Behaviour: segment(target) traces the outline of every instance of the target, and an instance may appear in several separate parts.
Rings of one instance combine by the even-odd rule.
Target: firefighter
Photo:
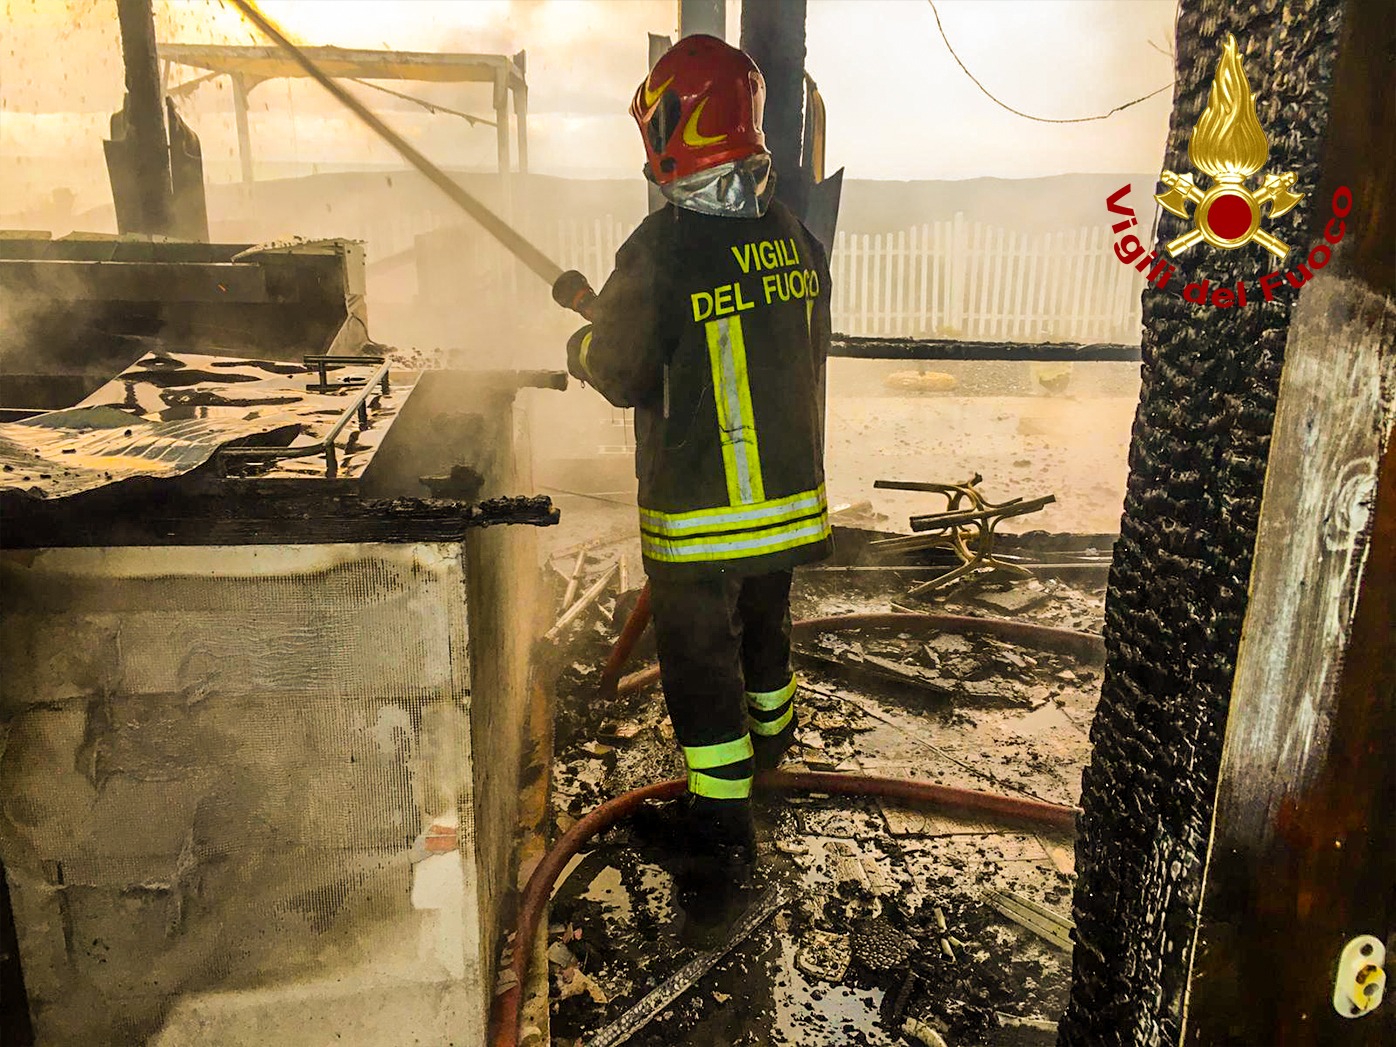
[[[697,883],[715,869],[738,880],[754,863],[754,834],[750,798],[754,768],[774,767],[794,737],[796,678],[791,669],[789,599],[792,567],[827,557],[832,548],[823,472],[824,380],[830,333],[829,274],[823,249],[791,211],[772,197],[776,178],[761,128],[765,80],[748,55],[709,35],[684,38],[661,58],[635,93],[631,111],[645,141],[645,173],[668,201],[641,224],[616,254],[615,269],[589,310],[593,321],[568,342],[569,372],[619,407],[634,407],[640,531],[667,710],[688,768],[688,794],[680,809],[684,845]]]

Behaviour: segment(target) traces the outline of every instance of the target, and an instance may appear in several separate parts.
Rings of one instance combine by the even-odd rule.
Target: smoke
[[[673,32],[676,6],[665,0],[620,3],[474,0],[470,3],[394,2],[323,3],[318,0],[267,0],[264,10],[302,43],[367,49],[528,55],[530,145],[533,169],[584,176],[638,174],[641,159],[624,108],[646,68],[647,31]],[[121,107],[125,79],[114,3],[104,0],[0,0],[7,55],[0,77],[0,225],[19,226],[21,217],[42,208],[54,187],[75,192],[79,214],[109,201],[101,143],[109,114]],[[249,95],[252,146],[259,179],[367,167],[400,168],[398,158],[346,115],[318,86],[304,80],[272,80],[256,86]],[[494,130],[367,89],[352,87],[439,162],[457,168],[491,169],[496,162]],[[231,182],[240,179],[232,94],[227,78],[216,78],[179,96],[180,108],[201,139],[210,182]],[[163,42],[246,45],[266,42],[224,3],[155,0],[156,37]],[[488,84],[438,84],[395,81],[385,85],[432,103],[493,119],[492,92]],[[204,74],[205,70],[171,67],[166,84],[172,88]]]

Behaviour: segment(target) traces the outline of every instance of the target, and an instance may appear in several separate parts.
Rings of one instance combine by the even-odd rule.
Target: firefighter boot
[[[672,859],[680,872],[698,864],[743,881],[749,875],[754,863],[755,848],[754,825],[749,800],[711,800],[687,794],[662,805],[645,804],[631,816],[630,827],[638,844],[658,852],[662,859]]]
[[[743,909],[755,862],[755,835],[750,799],[713,801],[695,796],[688,808],[689,849],[675,876],[675,899],[683,917],[680,936],[687,944],[703,947],[716,943]]]

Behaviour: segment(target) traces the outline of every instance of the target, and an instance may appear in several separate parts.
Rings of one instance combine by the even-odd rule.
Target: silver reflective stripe
[[[741,442],[742,416],[739,389],[731,340],[730,322],[725,319],[716,321],[717,332],[716,337],[721,368],[720,394],[723,398],[725,410],[724,438]],[[748,503],[755,500],[747,456],[738,451],[735,457],[736,474],[739,487],[739,501]]]
[[[642,534],[642,551],[651,558],[666,561],[730,559],[780,551],[820,540],[830,533],[827,517],[821,516],[798,524],[778,527],[747,537],[740,536],[692,539],[685,541],[673,541]]]
[[[642,509],[640,513],[642,526],[663,536],[678,536],[695,531],[720,531],[744,529],[755,529],[768,522],[793,518],[825,508],[826,502],[823,485],[817,489],[748,508],[733,507],[728,511],[702,510],[687,514],[664,514]]]
[[[739,316],[731,316],[705,324],[726,480],[730,505],[737,505],[765,501],[764,483],[761,474],[756,428],[751,398],[742,323]]]

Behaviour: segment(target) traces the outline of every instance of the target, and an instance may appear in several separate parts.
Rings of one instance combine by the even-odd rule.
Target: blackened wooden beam
[[[1111,343],[1029,343],[853,336],[834,334],[829,356],[868,359],[966,361],[1107,361],[1138,362],[1141,358],[1141,347]]]
[[[0,495],[0,516],[5,520],[0,549],[121,546],[307,544],[343,542],[457,542],[473,529],[498,525],[551,526],[559,521],[559,513],[547,496],[504,496],[473,502],[444,499],[377,499],[361,497],[355,481],[303,480],[221,480],[199,470],[177,480],[137,478],[69,498],[41,500],[10,492]]]
[[[679,8],[680,16],[680,38],[697,34],[707,34],[724,40],[726,36],[726,21],[725,0],[680,0]]]
[[[209,240],[208,216],[200,139],[192,128],[179,115],[173,99],[166,98],[166,113],[170,145],[171,181],[171,234],[182,239],[205,242]]]

